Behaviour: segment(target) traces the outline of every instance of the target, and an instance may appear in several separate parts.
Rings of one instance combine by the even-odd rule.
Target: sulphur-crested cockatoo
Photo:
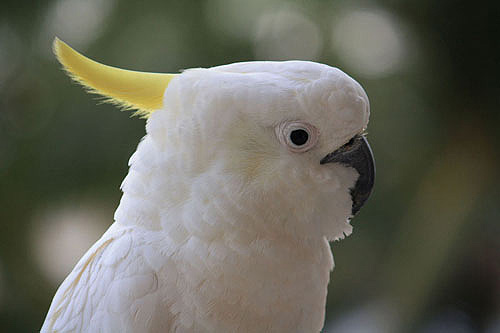
[[[328,280],[334,263],[328,241],[339,239],[351,233],[350,218],[358,211],[370,194],[374,179],[374,163],[370,148],[363,134],[369,119],[369,104],[367,96],[359,84],[340,70],[326,65],[307,61],[263,62],[244,62],[210,68],[189,69],[179,74],[158,74],[129,71],[99,64],[78,53],[57,38],[53,44],[57,57],[71,77],[92,91],[123,107],[136,109],[147,119],[146,135],[130,159],[130,170],[122,185],[123,196],[115,214],[115,221],[101,238],[90,248],[59,288],[53,300],[41,332],[319,332],[323,326]]]

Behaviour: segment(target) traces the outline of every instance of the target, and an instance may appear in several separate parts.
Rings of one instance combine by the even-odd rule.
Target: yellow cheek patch
[[[136,109],[138,114],[147,118],[154,111],[162,108],[163,104],[163,95],[169,83],[177,74],[150,73],[126,70],[101,64],[86,57],[76,51],[59,39],[55,38],[53,44],[53,49],[57,58],[71,78],[85,87],[89,92],[101,95],[107,98],[105,100],[125,109]]]

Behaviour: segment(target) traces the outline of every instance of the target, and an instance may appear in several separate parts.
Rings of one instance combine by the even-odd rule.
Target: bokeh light
[[[348,333],[356,333],[360,332],[367,333],[383,333],[392,331],[393,325],[397,318],[388,303],[380,302],[371,302],[341,314],[332,319],[325,327],[325,333],[332,333],[339,332]]]
[[[265,12],[258,20],[255,28],[254,51],[256,59],[265,60],[316,60],[321,52],[323,41],[320,30],[316,24],[299,11],[291,9],[282,9],[277,11]]]
[[[258,19],[262,15],[264,11],[279,7],[282,2],[281,0],[256,0],[252,1],[242,0],[214,0],[205,2],[204,10],[209,27],[218,35],[227,36],[236,39],[251,40],[252,36],[252,30]]]
[[[52,57],[52,51],[45,46],[56,36],[67,40],[71,40],[74,46],[84,50],[91,42],[97,38],[104,28],[106,21],[114,7],[115,0],[88,0],[84,1],[76,0],[58,0],[51,3],[47,10],[43,24],[40,30],[39,41],[39,47],[42,54],[48,57]]]
[[[354,9],[352,10],[345,10],[338,19],[334,21],[332,32],[332,44],[333,52],[337,54],[341,62],[349,69],[360,75],[370,77],[382,77],[396,72],[405,63],[405,58],[408,54],[404,31],[400,25],[391,14],[379,9],[372,10],[364,9]]]
[[[465,313],[461,311],[457,310],[449,310],[445,312],[437,314],[435,318],[431,319],[431,321],[422,329],[422,333],[439,333],[443,332],[466,333],[474,333],[475,331],[473,324],[469,316]]]
[[[58,286],[92,244],[96,242],[104,232],[111,216],[110,212],[95,204],[89,202],[77,203],[64,203],[47,207],[41,211],[35,213],[32,221],[33,225],[31,232],[32,254],[40,270],[54,285]]]

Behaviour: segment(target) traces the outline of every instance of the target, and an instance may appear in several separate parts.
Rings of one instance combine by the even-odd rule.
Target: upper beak
[[[321,159],[320,164],[332,163],[335,162],[353,168],[358,172],[359,176],[353,188],[351,188],[352,208],[352,217],[359,211],[370,195],[374,184],[375,176],[375,164],[372,150],[365,137],[361,135],[355,135],[348,143]]]

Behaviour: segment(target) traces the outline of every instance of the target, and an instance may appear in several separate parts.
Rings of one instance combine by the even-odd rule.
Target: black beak
[[[335,151],[325,156],[320,162],[320,164],[333,163],[339,163],[348,167],[352,167],[358,172],[359,176],[355,184],[354,188],[351,188],[352,208],[352,217],[359,211],[370,195],[374,184],[375,176],[375,164],[372,151],[365,137],[361,135],[356,135],[346,144]]]

